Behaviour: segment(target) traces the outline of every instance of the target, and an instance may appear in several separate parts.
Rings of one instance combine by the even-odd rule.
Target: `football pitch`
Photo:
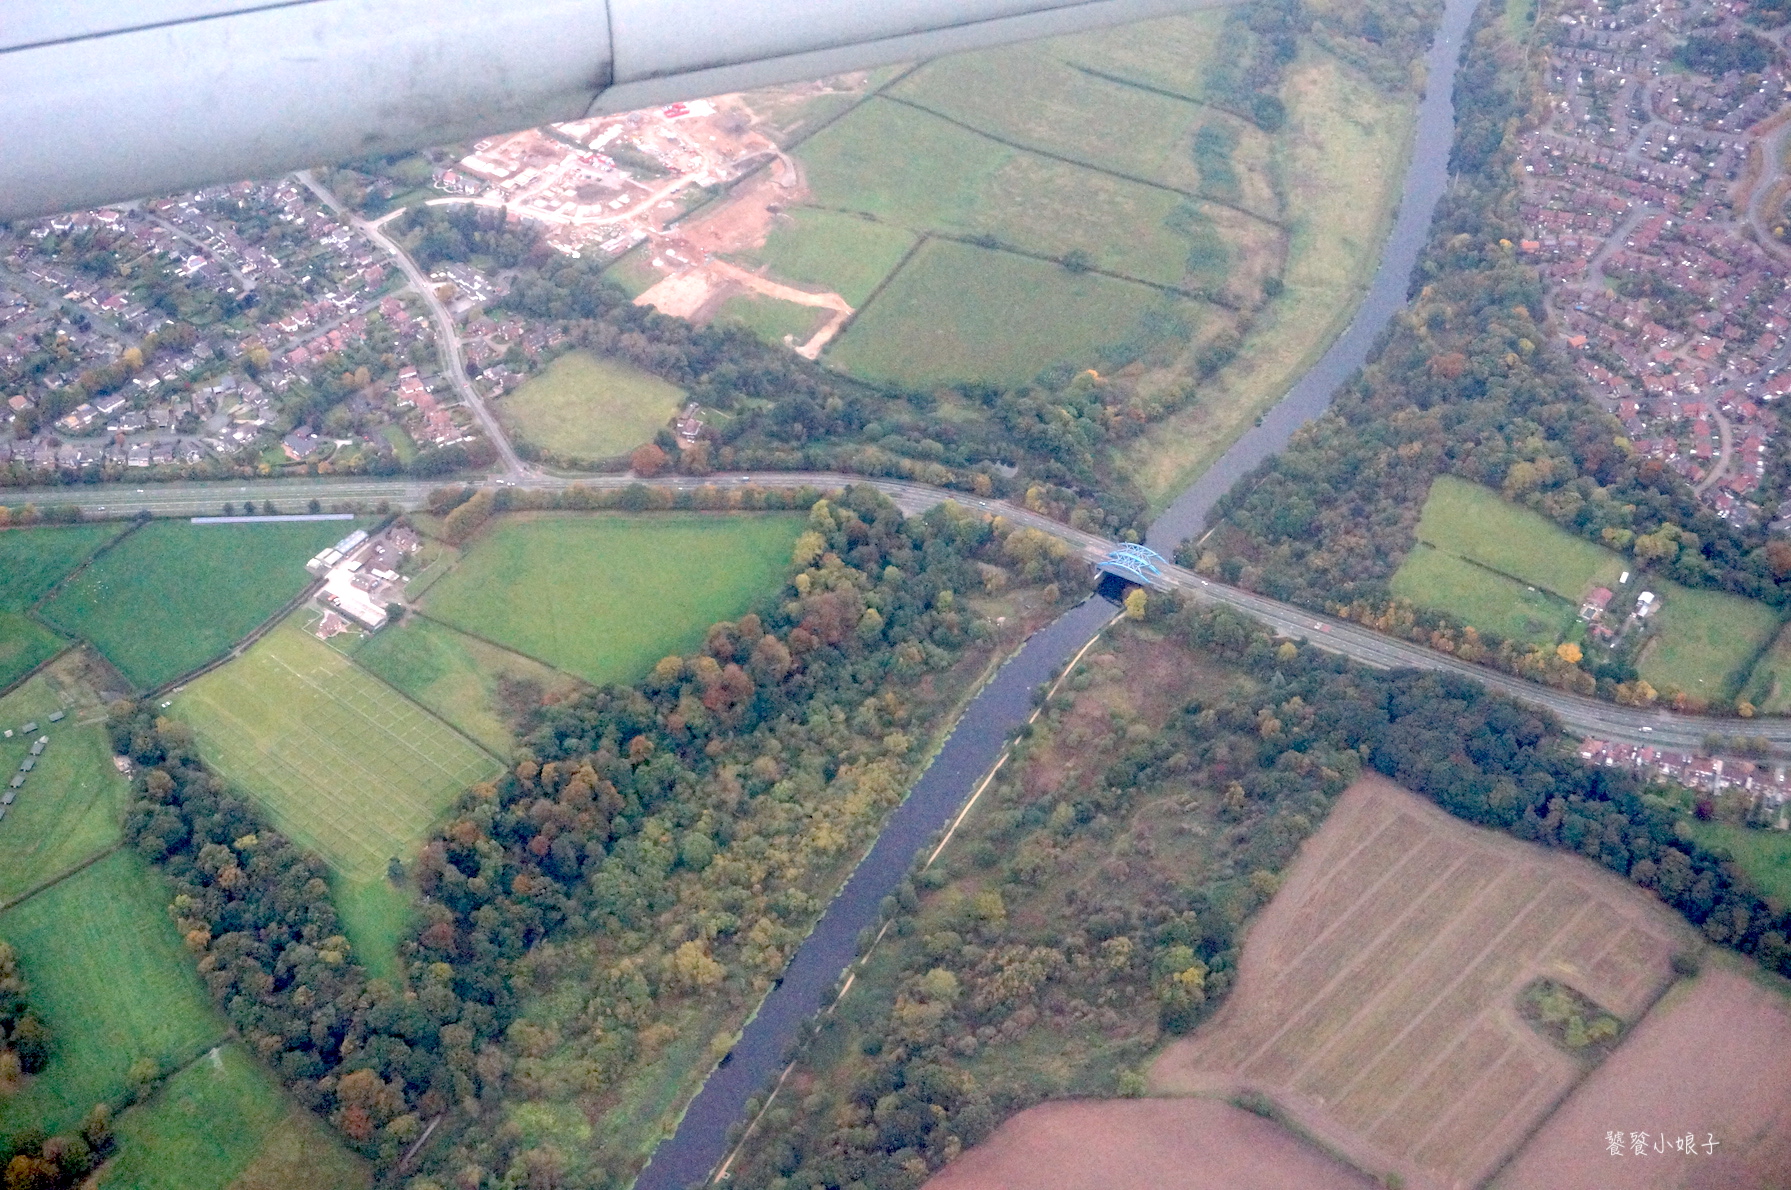
[[[461,734],[352,664],[348,659],[289,623],[279,626],[240,658],[194,682],[176,697],[173,711],[195,728],[205,759],[257,801],[283,832],[323,857],[344,876],[364,880],[383,874],[390,857],[411,858],[437,817],[470,785],[495,775],[500,764]]]

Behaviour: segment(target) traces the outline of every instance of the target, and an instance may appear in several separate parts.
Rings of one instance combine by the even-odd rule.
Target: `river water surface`
[[[1094,596],[1030,638],[970,703],[949,738],[800,948],[739,1039],[725,1065],[713,1071],[673,1134],[661,1143],[636,1183],[637,1190],[679,1190],[707,1179],[729,1150],[728,1129],[744,1115],[745,1105],[780,1073],[804,1022],[832,999],[844,969],[855,958],[860,932],[879,923],[881,902],[902,881],[918,851],[951,820],[1031,711],[1033,692],[1113,618],[1114,605]],[[1351,324],[1318,361],[1263,418],[1173,502],[1148,530],[1147,543],[1167,556],[1186,538],[1200,534],[1215,502],[1251,469],[1285,447],[1298,427],[1326,409],[1338,389],[1365,361],[1376,338],[1406,302],[1410,278],[1444,186],[1454,127],[1451,87],[1476,0],[1448,0],[1427,64],[1429,85],[1420,105],[1412,154],[1398,212],[1373,280]]]

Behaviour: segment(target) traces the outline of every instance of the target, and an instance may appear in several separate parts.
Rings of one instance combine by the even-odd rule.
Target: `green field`
[[[1675,686],[1700,699],[1728,698],[1748,676],[1748,668],[1781,628],[1778,614],[1767,605],[1722,592],[1691,589],[1672,583],[1650,583],[1665,602],[1655,617],[1657,638],[1646,647],[1638,662],[1639,675],[1659,689]]]
[[[352,654],[354,661],[437,714],[497,755],[508,756],[517,743],[503,710],[500,689],[504,681],[534,683],[544,690],[567,691],[578,684],[575,680],[534,660],[424,618],[412,617],[401,625],[391,626],[367,639]]]
[[[172,713],[194,726],[205,760],[259,803],[283,832],[324,857],[340,874],[352,880],[383,878],[390,856],[410,860],[437,818],[469,785],[496,774],[498,763],[453,729],[352,664],[346,657],[289,623],[276,628],[241,657],[193,682],[175,699]]]
[[[209,1052],[172,1077],[148,1101],[125,1112],[115,1124],[119,1154],[103,1168],[97,1186],[131,1190],[260,1190],[357,1190],[371,1185],[371,1171],[367,1164],[347,1151],[319,1119],[290,1102],[268,1074],[237,1042]]]
[[[139,689],[151,689],[207,663],[275,614],[311,581],[304,565],[313,555],[351,531],[356,524],[344,521],[206,525],[171,520],[152,522],[118,543],[43,606],[42,615],[62,631],[89,640]]]
[[[0,611],[0,690],[4,688],[30,672],[34,668],[53,657],[65,647],[65,642],[29,617],[15,612]]]
[[[1392,594],[1423,607],[1447,609],[1453,616],[1483,632],[1492,632],[1506,638],[1546,645],[1558,643],[1576,619],[1577,608],[1561,598],[1507,578],[1419,542],[1389,583]]]
[[[755,255],[758,262],[769,264],[776,275],[796,283],[839,293],[854,308],[861,306],[916,242],[914,234],[902,228],[852,215],[816,209],[795,209],[773,227],[763,247]]]
[[[715,321],[739,324],[767,343],[782,345],[787,335],[795,346],[807,341],[830,311],[753,293],[743,293],[728,299],[717,312]]]
[[[422,608],[430,616],[523,653],[595,683],[634,681],[664,655],[694,649],[712,623],[738,616],[776,591],[804,522],[802,516],[771,514],[655,514],[651,515],[522,515],[497,518],[466,550],[457,567],[432,588]]]
[[[1400,194],[1416,111],[1416,97],[1409,92],[1387,93],[1331,55],[1303,46],[1281,92],[1289,116],[1283,132],[1263,146],[1246,136],[1234,156],[1247,202],[1264,180],[1277,179],[1282,190],[1290,232],[1285,249],[1284,292],[1259,311],[1235,360],[1202,385],[1199,400],[1157,423],[1121,450],[1121,468],[1136,479],[1154,509],[1160,509],[1203,472],[1320,357],[1353,316],[1373,276]],[[1086,36],[1100,44],[1110,72],[1172,90],[1185,87],[1192,74],[1174,43],[1149,36],[1155,23],[1141,23]],[[1245,168],[1255,152],[1266,158],[1261,170]]]
[[[110,743],[103,724],[80,725],[74,713],[55,725],[47,722],[47,714],[66,707],[40,674],[0,701],[0,728],[16,729],[25,721],[36,720],[40,731],[0,741],[0,772],[9,780],[34,739],[47,735],[50,742],[0,825],[0,904],[5,902],[119,841],[129,785],[112,765]]]
[[[1594,585],[1615,588],[1620,574],[1630,567],[1621,556],[1565,531],[1541,515],[1507,501],[1491,490],[1448,475],[1437,477],[1424,506],[1417,532],[1418,539],[1442,551],[1468,559],[1524,583],[1550,591],[1577,604]]]
[[[1156,314],[1187,324],[1199,317],[1191,303],[1172,303],[1148,287],[1088,273],[1072,274],[1060,265],[937,239],[926,244],[852,324],[827,355],[833,363],[865,379],[916,387],[970,379],[1019,384],[1060,363],[1097,362],[1098,350],[1142,337],[1147,315]]]
[[[1791,625],[1780,630],[1771,648],[1761,658],[1747,682],[1746,696],[1762,713],[1783,714],[1791,710]]]
[[[1037,154],[1016,151],[925,111],[884,99],[873,99],[802,147],[816,205],[865,213],[895,227],[965,236],[988,234],[1025,251],[1056,257],[1078,250],[1100,269],[1165,285],[1181,285],[1189,274],[1190,239],[1175,227],[1175,212],[1186,200],[1178,193]],[[1202,216],[1232,218],[1222,207],[1201,210]],[[1277,237],[1272,228],[1260,227],[1256,236]]]
[[[1762,893],[1782,907],[1791,907],[1791,831],[1752,828],[1718,821],[1701,821],[1688,817],[1683,820],[1697,841],[1706,847],[1728,851],[1740,866],[1758,885]]]
[[[17,1095],[0,1101],[0,1143],[33,1127],[52,1134],[73,1127],[96,1102],[118,1102],[127,1091],[127,1071],[140,1058],[152,1058],[166,1070],[181,1066],[223,1038],[227,1026],[213,1008],[165,907],[169,896],[165,884],[134,851],[122,850],[0,914],[0,935],[17,949],[31,994],[53,1036],[55,1048],[49,1066]]]
[[[522,437],[541,448],[580,458],[597,459],[622,455],[650,440],[681,409],[686,397],[681,389],[619,361],[599,358],[581,350],[563,355],[497,404],[502,416]]]
[[[23,611],[44,596],[55,584],[103,545],[120,534],[124,527],[116,522],[62,527],[17,528],[0,531],[0,611]]]
[[[385,876],[351,879],[332,873],[331,898],[337,910],[345,936],[349,939],[355,955],[372,977],[390,980],[396,986],[402,986],[402,969],[398,948],[413,924],[415,899],[407,888],[395,886]]]

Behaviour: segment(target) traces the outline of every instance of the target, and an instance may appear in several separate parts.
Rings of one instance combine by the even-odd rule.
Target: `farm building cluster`
[[[408,578],[397,572],[404,558],[417,550],[421,542],[414,530],[400,524],[373,535],[359,529],[312,558],[307,564],[307,571],[324,580],[315,600],[325,615],[317,633],[322,638],[348,629],[350,622],[373,632],[383,627],[389,618],[388,606],[402,602]]]
[[[44,734],[33,740],[0,794],[0,822],[4,819],[17,799],[50,743],[50,735]],[[9,740],[19,737],[29,738],[40,731],[40,724],[35,721],[25,723],[17,729],[6,729],[0,733],[0,739]],[[60,722],[65,716],[65,711],[58,710],[47,716],[46,722],[52,724]]]

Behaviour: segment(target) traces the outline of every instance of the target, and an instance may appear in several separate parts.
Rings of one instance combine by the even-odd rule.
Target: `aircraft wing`
[[[1169,14],[1224,0],[130,0],[5,0],[0,37],[0,220],[27,217],[475,137],[603,112],[619,111]]]

